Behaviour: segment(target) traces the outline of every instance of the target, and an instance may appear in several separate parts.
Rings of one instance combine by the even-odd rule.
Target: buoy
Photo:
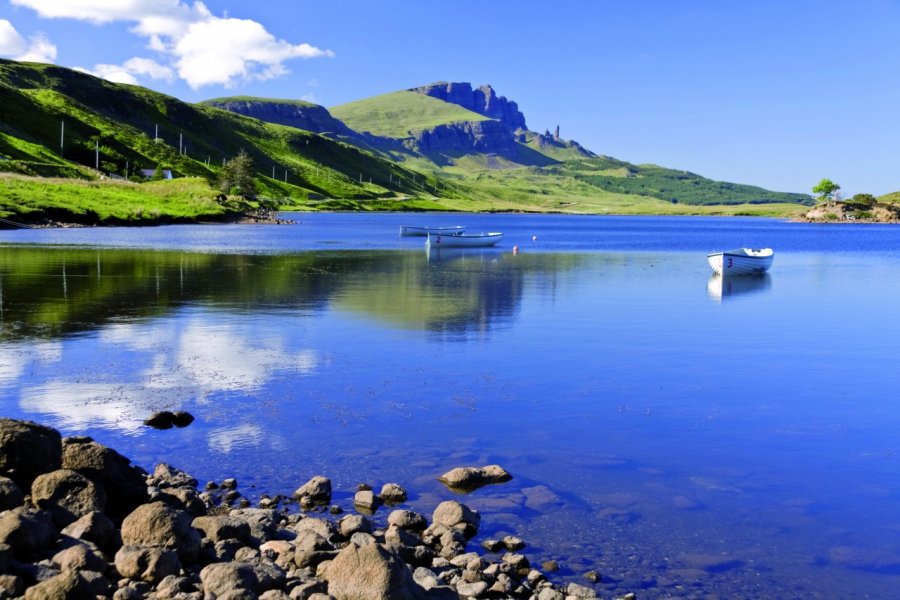
[[[532,241],[536,241],[537,240],[537,236],[535,235],[532,236]]]

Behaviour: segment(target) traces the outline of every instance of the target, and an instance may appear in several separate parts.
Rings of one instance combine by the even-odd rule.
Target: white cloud
[[[173,81],[174,73],[169,67],[160,64],[150,59],[134,57],[128,60],[122,65],[98,64],[91,69],[76,67],[77,70],[106,79],[113,82],[137,85],[139,81],[138,76],[146,76],[156,80]]]
[[[186,7],[181,4],[181,0],[117,0],[113,2],[106,0],[11,0],[11,4],[34,9],[41,17],[50,18],[70,18],[90,21],[98,24],[121,20],[136,20],[140,16],[163,16],[184,10]]]
[[[58,380],[49,382],[41,386],[23,390],[20,404],[21,408],[29,413],[40,413],[51,418],[55,426],[78,430],[96,427],[115,429],[127,432],[135,432],[142,428],[142,417],[149,415],[154,402],[139,390],[115,384],[87,384],[71,381]]]
[[[259,426],[254,424],[244,424],[231,427],[213,429],[209,434],[208,442],[209,446],[213,451],[221,453],[227,453],[249,447],[259,446],[265,437],[263,429]]]
[[[137,75],[144,75],[156,80],[161,80],[172,81],[174,78],[174,72],[168,67],[150,59],[134,57],[128,60],[123,65],[128,72]]]
[[[9,20],[0,19],[0,56],[6,56],[21,61],[49,63],[55,60],[57,53],[57,47],[43,35],[39,33],[26,39],[18,33]]]
[[[13,56],[22,53],[26,47],[26,43],[24,39],[16,30],[12,25],[10,21],[6,20],[0,19],[0,55],[7,56]]]
[[[62,354],[62,345],[58,342],[41,342],[32,344],[0,347],[0,383],[6,384],[14,382],[24,373],[29,365],[44,365],[60,361]]]
[[[136,85],[139,83],[137,79],[121,66],[109,64],[98,64],[92,69],[88,69],[80,67],[75,67],[75,70],[97,76],[112,82]]]
[[[145,58],[134,58],[119,67],[112,65],[98,65],[89,71],[120,82],[146,75],[156,79],[169,79],[174,72],[194,89],[209,85],[232,87],[243,81],[272,79],[289,73],[284,63],[291,60],[334,56],[332,52],[305,43],[295,44],[276,38],[259,23],[251,20],[214,16],[203,2],[186,3],[181,0],[120,0],[116,2],[105,0],[11,0],[13,4],[34,9],[41,17],[77,19],[99,24],[121,21],[134,23],[131,32],[147,39],[148,49],[161,55],[171,68]],[[132,61],[153,62],[159,69],[140,71]]]

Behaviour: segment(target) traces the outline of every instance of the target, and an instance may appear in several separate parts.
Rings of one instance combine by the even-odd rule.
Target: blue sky
[[[716,179],[753,184],[777,190],[806,192],[824,176],[840,183],[845,196],[860,192],[883,194],[900,188],[900,0],[580,0],[479,2],[463,0],[243,0],[0,0],[0,57],[46,61],[83,69],[118,81],[132,81],[190,102],[231,94],[306,99],[328,106],[436,81],[468,81],[476,85],[490,83],[499,94],[519,103],[530,129],[541,131],[560,125],[562,137],[575,139],[595,152],[634,162],[686,169]]]

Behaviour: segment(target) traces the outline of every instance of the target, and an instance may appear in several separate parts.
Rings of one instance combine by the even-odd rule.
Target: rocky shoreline
[[[378,494],[367,484],[358,486],[351,511],[332,503],[331,481],[325,476],[315,476],[296,490],[291,498],[262,496],[255,508],[240,492],[235,479],[207,483],[201,491],[195,478],[177,468],[161,463],[149,474],[112,449],[83,436],[62,437],[56,430],[28,421],[0,418],[0,598],[82,598],[215,600],[220,599],[392,600],[486,598],[562,600],[598,597],[590,582],[557,585],[519,553],[526,543],[516,536],[484,541],[480,552],[466,547],[481,525],[480,514],[454,499],[438,503],[430,518],[402,507],[408,496],[403,486],[386,483]],[[497,465],[478,468],[460,467],[441,476],[447,486],[469,487],[505,481],[512,477]],[[382,505],[392,509],[380,526],[372,517]],[[550,573],[555,565],[549,560],[542,569]]]
[[[44,218],[34,220],[20,219],[13,221],[0,222],[0,229],[59,229],[105,227],[150,227],[173,224],[295,224],[295,221],[278,217],[276,211],[251,211],[238,213],[212,221],[193,221],[175,220],[167,218],[145,219],[138,222],[123,222],[108,223],[97,221],[69,221]]]
[[[881,202],[864,203],[849,201],[829,201],[818,204],[810,209],[802,218],[797,219],[797,221],[815,223],[900,223],[900,204]]]

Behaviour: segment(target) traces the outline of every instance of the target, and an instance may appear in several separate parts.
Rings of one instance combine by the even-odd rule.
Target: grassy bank
[[[37,177],[0,173],[0,217],[19,223],[34,224],[61,222],[91,225],[141,225],[163,223],[229,220],[235,219],[256,205],[235,198],[222,202],[216,199],[218,192],[203,178],[188,178],[141,183],[113,180],[87,180]],[[444,211],[451,212],[516,212],[584,214],[685,215],[736,215],[792,218],[802,215],[804,207],[793,204],[752,204],[705,206],[670,203],[655,198],[630,194],[600,193],[588,186],[561,185],[553,189],[523,178],[506,184],[483,182],[464,191],[456,198],[402,196],[398,198],[287,200],[279,207],[283,210],[302,211],[375,211],[398,212]]]
[[[203,178],[188,178],[142,183],[107,180],[86,180],[32,177],[0,173],[0,217],[22,223],[40,223],[46,220],[86,224],[106,224],[111,225],[144,224],[156,222],[192,222],[202,220],[217,220],[235,217],[248,208],[246,204],[234,201],[220,202],[216,201],[216,193]]]

